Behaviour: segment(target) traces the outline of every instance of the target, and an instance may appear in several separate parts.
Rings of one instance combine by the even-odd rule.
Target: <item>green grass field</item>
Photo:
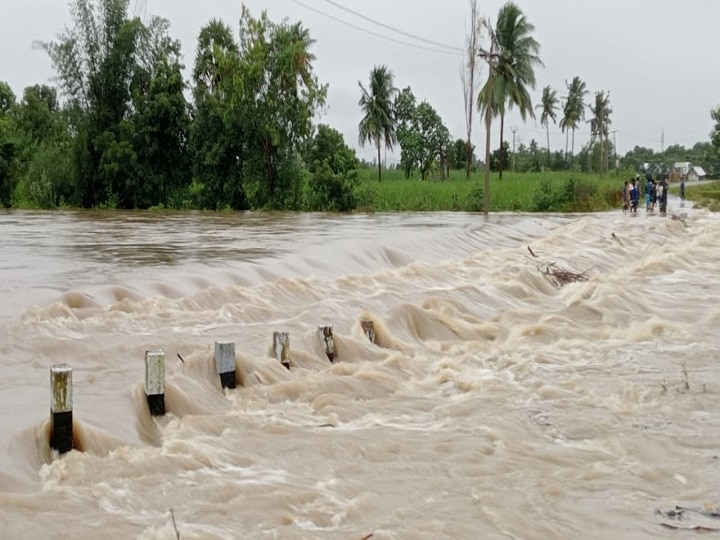
[[[693,201],[696,207],[707,208],[715,212],[720,211],[720,181],[712,182],[698,185],[686,184],[686,198]],[[673,193],[678,193],[677,188],[675,188]]]
[[[604,177],[578,172],[548,172],[541,173],[520,173],[504,172],[502,181],[495,172],[490,176],[490,212],[519,211],[523,212],[544,211],[570,212],[575,211],[603,211],[621,207],[621,193],[624,179],[612,173]],[[416,178],[405,179],[402,170],[384,170],[381,183],[377,181],[377,169],[360,169],[360,207],[380,212],[393,211],[482,211],[484,176],[483,171],[473,173],[470,179],[466,181],[464,171],[451,170],[450,178],[443,180],[420,180]]]

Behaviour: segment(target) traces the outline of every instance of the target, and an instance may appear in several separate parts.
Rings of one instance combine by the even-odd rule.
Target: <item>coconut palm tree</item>
[[[612,110],[609,105],[609,92],[607,96],[603,90],[595,93],[595,105],[589,107],[594,116],[590,119],[591,131],[591,139],[590,150],[592,150],[592,144],[597,136],[599,138],[601,147],[600,170],[601,174],[607,172],[607,166],[608,154],[607,141],[609,133],[608,127],[611,123],[610,116]]]
[[[534,88],[536,83],[534,68],[543,64],[538,55],[540,47],[538,43],[532,36],[535,27],[530,23],[517,5],[508,1],[499,12],[494,31],[488,33],[496,41],[494,49],[498,52],[498,59],[494,71],[491,109],[494,115],[500,116],[500,148],[502,148],[506,102],[510,108],[517,106],[523,120],[528,116],[535,117],[528,88]],[[481,91],[480,100],[487,102],[489,90],[490,77]],[[502,169],[500,168],[499,176],[502,180]]]
[[[383,142],[385,147],[391,149],[397,140],[395,125],[394,97],[398,90],[394,87],[394,76],[391,70],[385,65],[376,66],[371,70],[368,90],[358,81],[362,94],[358,104],[363,112],[363,117],[359,124],[359,143],[364,146],[365,142],[372,142],[376,145],[378,162],[378,181],[381,181],[381,149]]]
[[[282,37],[289,42],[288,53],[285,57],[290,69],[284,70],[285,76],[282,85],[285,88],[291,88],[297,96],[298,90],[298,82],[302,81],[305,87],[311,87],[310,80],[312,76],[312,63],[316,59],[315,55],[310,52],[310,49],[315,42],[310,36],[309,29],[304,27],[299,22],[294,24],[287,29],[287,35]]]
[[[574,135],[575,131],[579,126],[579,122],[585,119],[585,95],[588,93],[585,82],[581,80],[578,76],[575,76],[570,84],[566,83],[568,94],[563,109],[564,116],[561,122],[561,129],[572,129],[572,136],[571,155],[574,155]]]
[[[569,135],[570,121],[570,117],[569,104],[567,100],[563,104],[563,117],[560,119],[559,126],[562,132],[566,134],[566,143],[564,156],[566,163],[568,158]]]
[[[535,108],[541,110],[540,123],[546,127],[547,141],[548,167],[550,166],[550,150],[549,127],[549,120],[556,121],[558,105],[557,91],[548,86],[544,87],[540,103]]]

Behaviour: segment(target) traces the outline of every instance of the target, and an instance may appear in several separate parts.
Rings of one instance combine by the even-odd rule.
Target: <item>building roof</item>
[[[699,177],[707,176],[707,175],[703,168],[699,166],[693,166],[690,170],[692,171]]]

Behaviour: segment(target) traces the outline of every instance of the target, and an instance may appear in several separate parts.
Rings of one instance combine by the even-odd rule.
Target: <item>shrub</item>
[[[534,210],[538,212],[543,212],[558,211],[561,203],[560,201],[562,197],[558,191],[554,189],[552,181],[546,179],[542,181],[539,189],[535,192],[534,199]]]
[[[355,185],[354,194],[356,203],[356,207],[361,210],[371,212],[375,210],[377,191],[375,184],[369,179]]]
[[[467,211],[482,211],[484,204],[484,190],[483,185],[479,182],[477,182],[472,190],[467,196]]]
[[[356,208],[356,203],[354,189],[357,182],[357,174],[354,170],[347,173],[334,174],[327,160],[320,164],[316,163],[314,167],[316,172],[311,178],[308,185],[307,206],[310,210],[321,211],[347,211]]]

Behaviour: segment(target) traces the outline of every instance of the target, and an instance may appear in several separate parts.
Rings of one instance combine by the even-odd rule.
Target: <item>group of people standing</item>
[[[647,172],[646,179],[643,191],[644,195],[647,213],[653,213],[656,205],[659,205],[659,213],[662,215],[666,214],[667,209],[668,191],[668,181],[666,175],[656,182],[652,177],[651,173]],[[641,195],[641,188],[639,175],[634,178],[625,182],[623,190],[623,213],[629,212],[633,214],[637,212]],[[681,187],[684,193],[684,182]]]

